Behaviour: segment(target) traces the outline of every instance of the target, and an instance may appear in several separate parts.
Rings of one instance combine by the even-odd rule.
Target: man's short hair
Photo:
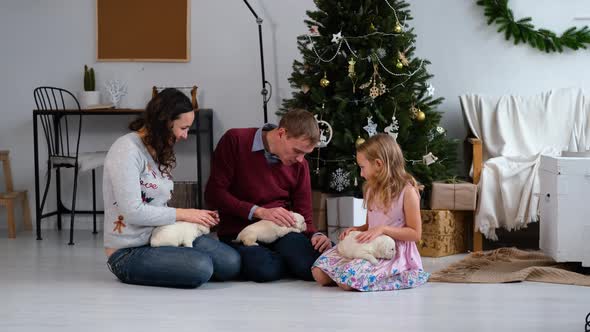
[[[284,128],[289,138],[303,138],[309,141],[314,146],[319,142],[320,138],[318,123],[313,114],[303,109],[292,109],[284,114],[279,123],[279,128]]]

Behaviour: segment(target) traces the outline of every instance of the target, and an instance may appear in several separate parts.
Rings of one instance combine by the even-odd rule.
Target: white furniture
[[[590,148],[590,98],[584,95],[582,89],[573,89],[554,90],[534,96],[524,97],[513,95],[494,97],[482,95],[462,95],[460,99],[465,118],[472,135],[481,141],[483,167],[478,185],[478,208],[476,214],[476,228],[488,239],[497,240],[496,229],[501,227],[510,230],[517,230],[538,219],[539,201],[535,194],[539,192],[539,173],[540,155],[560,155],[561,150],[584,151]],[[474,165],[474,178],[476,167],[480,165]]]
[[[540,165],[540,247],[542,251],[559,262],[582,262],[582,266],[590,266],[590,245],[588,239],[590,239],[590,158],[553,157],[542,155]]]

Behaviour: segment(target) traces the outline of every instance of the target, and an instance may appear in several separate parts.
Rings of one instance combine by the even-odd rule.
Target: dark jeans
[[[229,246],[206,235],[197,238],[193,243],[193,248],[175,247],[152,247],[148,245],[139,247],[120,249],[113,253],[109,258],[107,264],[112,273],[122,282],[130,284],[184,288],[195,288],[206,282],[211,278],[221,281],[233,279],[239,276],[241,259],[239,253]]]
[[[312,281],[311,267],[320,254],[313,247],[310,240],[304,235],[300,233],[290,233],[270,244],[265,244],[259,243],[259,246],[245,246],[240,243],[231,243],[232,238],[222,238],[221,240],[229,244],[237,250],[241,256],[241,274],[243,279],[258,282],[264,282],[277,280],[282,277],[289,276],[303,280]]]

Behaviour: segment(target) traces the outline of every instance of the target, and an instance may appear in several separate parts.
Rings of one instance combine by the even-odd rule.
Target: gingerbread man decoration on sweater
[[[118,215],[118,220],[114,222],[115,226],[113,230],[113,232],[117,232],[117,230],[119,234],[122,234],[123,230],[123,227],[126,227],[126,224],[123,222],[124,218],[122,215]]]

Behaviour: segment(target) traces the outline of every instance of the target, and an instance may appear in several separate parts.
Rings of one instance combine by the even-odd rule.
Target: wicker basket
[[[467,227],[472,221],[473,212],[469,211],[429,210],[421,210],[422,224],[422,238],[418,245],[418,249],[421,255],[425,257],[438,257],[451,255],[459,253],[463,253],[467,251],[466,243]]]

